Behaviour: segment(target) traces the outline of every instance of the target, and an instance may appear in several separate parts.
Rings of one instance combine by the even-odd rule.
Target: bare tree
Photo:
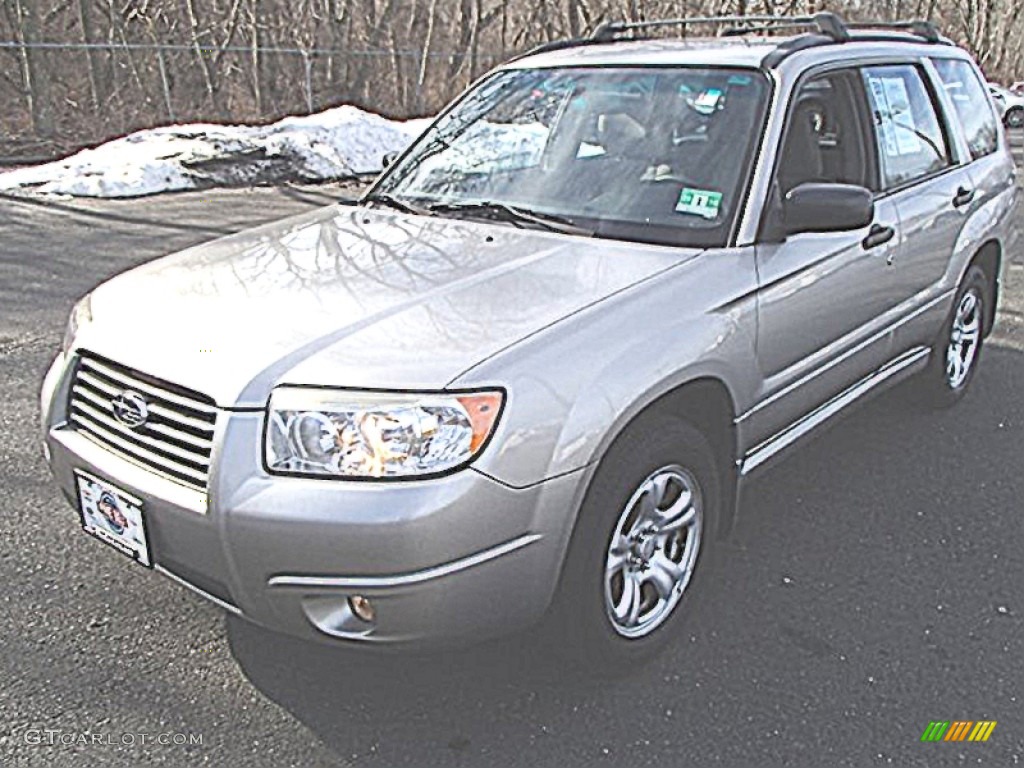
[[[0,68],[0,97],[7,108],[0,115],[0,136],[45,139],[71,146],[98,141],[124,131],[170,121],[209,120],[254,121],[348,102],[396,117],[431,114],[474,79],[511,54],[553,39],[582,36],[600,21],[725,13],[801,13],[827,8],[856,19],[918,17],[936,20],[947,34],[973,51],[991,79],[1024,79],[1024,0],[202,0],[66,0],[45,6],[37,0],[0,0],[0,39],[16,46],[0,52],[10,66]],[[37,47],[39,42],[108,45],[108,49]],[[674,28],[663,32],[676,37],[711,32]]]
[[[40,28],[38,10],[34,2],[23,3],[22,0],[14,0],[13,5],[16,38],[24,45],[21,49],[21,63],[25,99],[31,116],[33,129],[37,137],[48,139],[55,134],[50,107],[49,77],[46,53],[43,49],[28,47],[24,44],[38,43]]]

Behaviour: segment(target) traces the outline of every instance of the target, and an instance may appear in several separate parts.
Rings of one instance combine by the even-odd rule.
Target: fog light
[[[375,619],[375,610],[373,605],[368,598],[358,595],[353,595],[348,598],[349,607],[357,618],[368,623],[373,623]]]

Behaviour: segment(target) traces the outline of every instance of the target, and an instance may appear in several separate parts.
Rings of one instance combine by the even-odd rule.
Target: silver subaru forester
[[[659,25],[696,29],[695,20],[603,24],[590,38],[547,45],[488,74],[449,107],[356,204],[338,204],[186,250],[119,275],[79,302],[42,391],[45,449],[56,480],[88,533],[250,621],[302,637],[352,645],[424,646],[473,640],[527,627],[543,617],[574,637],[572,647],[611,657],[643,656],[672,636],[717,541],[731,529],[745,479],[851,406],[913,374],[921,400],[950,405],[969,387],[993,321],[1016,186],[1011,156],[977,65],[927,23],[848,25],[831,13],[802,18],[753,17],[698,20],[721,31],[716,37],[644,38]]]

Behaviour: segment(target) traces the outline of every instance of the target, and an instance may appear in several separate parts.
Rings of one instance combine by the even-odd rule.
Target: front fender
[[[752,248],[711,251],[564,319],[459,377],[452,386],[469,387],[498,382],[507,388],[509,400],[491,445],[473,467],[513,487],[523,487],[595,464],[626,424],[658,398],[689,381],[711,377],[724,383],[737,409],[749,407],[761,385],[754,347],[756,334],[756,276]]]

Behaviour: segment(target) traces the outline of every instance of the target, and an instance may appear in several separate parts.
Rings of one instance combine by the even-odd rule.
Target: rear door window
[[[941,81],[953,104],[955,112],[969,146],[972,159],[976,159],[995,152],[998,147],[998,131],[995,114],[984,86],[971,65],[964,60],[936,58],[932,60]]]
[[[890,189],[903,186],[936,173],[952,164],[948,143],[937,114],[934,102],[918,68],[910,64],[866,67],[862,71],[874,122],[883,188]]]

